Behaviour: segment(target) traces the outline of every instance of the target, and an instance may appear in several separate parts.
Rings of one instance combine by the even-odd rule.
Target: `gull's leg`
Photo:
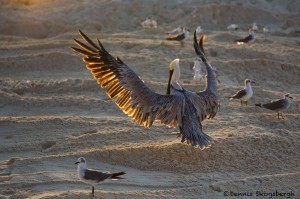
[[[92,195],[94,198],[94,186],[92,186]]]

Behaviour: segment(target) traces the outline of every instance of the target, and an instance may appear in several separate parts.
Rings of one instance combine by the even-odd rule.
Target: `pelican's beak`
[[[75,163],[75,164],[79,164],[81,162],[78,161],[76,162]]]
[[[173,70],[169,70],[170,74],[169,72],[169,78],[168,82],[167,93],[165,94],[170,95],[171,83],[172,76],[174,71],[174,68]]]

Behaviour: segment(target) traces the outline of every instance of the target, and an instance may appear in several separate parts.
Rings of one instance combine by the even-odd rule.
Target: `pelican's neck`
[[[180,77],[180,70],[178,65],[175,65],[174,67],[174,71],[171,79],[171,83],[172,87],[176,89],[177,90],[182,90],[182,88],[179,84],[178,82]]]
[[[216,95],[217,91],[217,85],[215,72],[211,65],[206,61],[204,63],[206,67],[207,72],[206,79],[207,83],[206,86],[206,90],[210,90],[210,91],[215,93]]]

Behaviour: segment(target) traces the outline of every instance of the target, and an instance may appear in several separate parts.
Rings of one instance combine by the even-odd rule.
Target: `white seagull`
[[[236,24],[229,24],[231,25],[227,26],[227,29],[231,31],[234,30],[238,30],[238,25]]]
[[[278,120],[279,118],[280,114],[283,120],[283,111],[287,110],[290,106],[293,98],[291,97],[289,93],[287,94],[285,94],[283,99],[276,100],[269,103],[263,104],[254,104],[257,106],[271,110],[277,112],[278,116]]]
[[[235,99],[239,99],[241,100],[241,104],[242,106],[244,101],[247,107],[247,101],[252,97],[253,93],[252,86],[251,88],[251,83],[255,83],[255,81],[248,79],[247,79],[244,81],[245,85],[244,89],[243,89],[239,91],[235,94],[231,96],[230,96],[226,98],[230,98],[230,100]]]
[[[146,29],[157,28],[157,20],[152,19],[148,17],[147,16],[146,20],[141,23],[141,24],[145,30]]]
[[[81,157],[79,158],[78,158],[77,162],[74,163],[78,165],[77,171],[78,173],[78,175],[81,181],[92,186],[92,196],[94,196],[94,186],[97,184],[101,183],[106,180],[109,179],[115,180],[124,179],[118,176],[126,174],[125,172],[112,173],[108,172],[103,172],[95,170],[88,169],[86,165],[86,161],[85,158]]]
[[[193,68],[194,74],[194,79],[193,79],[195,83],[199,83],[203,78],[203,75],[201,73],[201,66],[200,62],[202,62],[201,58],[197,57],[194,60],[194,64]]]
[[[252,30],[254,31],[258,31],[259,29],[255,21],[252,25]]]

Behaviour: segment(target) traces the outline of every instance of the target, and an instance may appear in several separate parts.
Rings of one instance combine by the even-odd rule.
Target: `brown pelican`
[[[103,182],[108,179],[115,180],[123,179],[123,178],[118,176],[126,174],[125,172],[112,173],[108,172],[100,172],[102,171],[88,169],[86,165],[86,161],[85,158],[81,157],[74,163],[78,165],[77,171],[79,179],[83,182],[87,184],[92,185],[92,196],[94,196],[94,187],[95,185]]]
[[[244,82],[245,86],[244,89],[240,90],[235,94],[231,96],[230,96],[226,98],[230,98],[230,100],[235,99],[240,99],[241,101],[241,107],[243,104],[244,101],[247,107],[247,101],[252,97],[253,93],[252,86],[251,88],[251,83],[255,83],[255,81],[247,79]]]
[[[207,71],[206,82],[206,90],[199,92],[190,92],[179,85],[178,81],[180,76],[179,59],[175,59],[170,63],[169,68],[170,73],[166,95],[156,93],[146,86],[140,78],[135,74],[133,70],[124,63],[120,58],[112,56],[103,46],[99,40],[97,45],[79,30],[79,33],[89,46],[75,39],[74,40],[82,49],[72,47],[73,50],[83,55],[83,60],[102,88],[105,88],[108,96],[116,99],[116,103],[123,112],[135,120],[136,122],[145,127],[151,127],[154,121],[157,120],[168,126],[178,127],[181,137],[182,142],[186,141],[193,146],[198,146],[202,148],[210,146],[213,141],[211,137],[205,134],[202,130],[201,122],[206,118],[212,118],[216,115],[218,108],[217,85],[214,71],[212,67],[206,59],[203,48],[204,35],[198,43],[195,32],[194,35],[194,47],[196,53],[204,63]]]
[[[285,94],[283,99],[276,100],[269,103],[263,104],[254,104],[257,106],[271,110],[277,112],[278,116],[278,119],[281,119],[279,118],[280,114],[283,120],[283,111],[287,110],[290,106],[293,98],[289,95],[291,94]]]

